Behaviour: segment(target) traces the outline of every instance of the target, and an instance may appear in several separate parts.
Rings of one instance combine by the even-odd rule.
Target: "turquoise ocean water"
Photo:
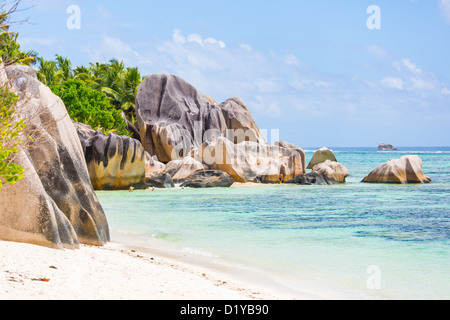
[[[345,184],[333,186],[270,185],[266,186],[207,189],[175,189],[129,192],[118,191],[97,193],[106,213],[112,233],[138,236],[151,246],[156,245],[235,264],[262,271],[290,290],[305,290],[311,294],[311,298],[368,299],[450,299],[450,147],[431,148],[404,148],[391,152],[379,152],[372,148],[332,148],[339,162],[348,168],[350,175]],[[432,178],[432,184],[414,185],[365,184],[360,182],[370,171],[391,158],[397,158],[409,154],[417,154],[422,158],[424,174]],[[317,148],[312,148],[306,152],[308,162]]]

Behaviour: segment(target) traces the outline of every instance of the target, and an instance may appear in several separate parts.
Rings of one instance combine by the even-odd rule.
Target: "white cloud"
[[[26,7],[31,7],[39,11],[47,11],[52,10],[58,12],[62,10],[66,11],[65,10],[68,6],[74,4],[72,0],[38,0],[40,1],[32,0],[23,0],[26,4],[25,8]]]
[[[354,82],[359,83],[357,82],[363,83],[367,86],[373,88],[377,87],[377,84],[374,83],[358,75],[352,77],[351,81]]]
[[[328,88],[332,86],[332,83],[328,81],[310,79],[302,77],[296,77],[288,83],[291,87],[298,91],[315,89]]]
[[[295,55],[291,54],[286,54],[284,58],[285,63],[288,65],[300,66],[300,61]]]
[[[104,36],[98,45],[91,46],[91,61],[106,61],[113,57],[124,60],[127,65],[138,66],[143,74],[147,74],[164,72],[174,74],[184,79],[202,92],[221,102],[233,96],[240,96],[248,106],[256,120],[269,123],[276,117],[288,122],[300,117],[308,117],[332,121],[349,119],[355,117],[373,120],[389,116],[396,117],[409,110],[410,104],[419,105],[424,101],[448,93],[450,86],[441,84],[433,75],[423,71],[409,59],[399,59],[391,65],[390,76],[383,78],[375,83],[359,76],[347,77],[322,73],[302,63],[300,58],[291,53],[261,52],[244,43],[233,46],[228,46],[213,37],[206,37],[197,33],[184,35],[181,30],[174,30],[171,39],[137,47],[120,39]]]
[[[216,44],[220,46],[218,47],[225,48],[226,46],[226,45],[223,41],[217,40],[213,38],[208,38],[203,41],[204,44],[214,44],[212,45]]]
[[[187,42],[192,43],[196,43],[202,46],[209,45],[216,45],[220,47],[220,48],[224,48],[227,46],[224,42],[211,37],[204,39],[198,34],[190,34],[186,37],[184,36],[180,30],[176,29],[173,33],[173,37],[172,37],[174,42],[179,44],[183,44]]]
[[[386,77],[381,80],[381,83],[384,87],[397,89],[402,90],[404,89],[404,84],[403,80],[399,78],[390,77]]]
[[[187,41],[190,42],[195,42],[201,45],[203,45],[203,40],[200,35],[196,34],[190,34],[189,36],[188,34]]]
[[[410,59],[402,59],[403,64],[404,64],[409,71],[416,74],[421,74],[422,72],[423,71],[419,68],[418,68],[416,64],[410,61]]]
[[[88,46],[84,49],[88,54],[91,58],[92,61],[106,62],[113,58],[118,60],[122,60],[128,65],[132,65],[136,60],[139,56],[139,53],[131,48],[131,46],[120,39],[112,37],[105,35],[103,35],[100,43],[92,46]]]
[[[253,49],[250,45],[246,44],[242,43],[244,44],[240,44],[240,48],[241,48],[247,51],[252,51]]]
[[[251,107],[252,109],[269,117],[282,117],[283,115],[282,109],[279,105],[279,100],[274,102],[272,98],[268,98],[264,96],[256,96],[254,101],[250,102],[251,103]]]
[[[297,106],[301,105],[302,109],[317,116],[321,114],[330,114],[336,112],[336,105],[340,104],[335,101],[326,101],[325,96],[329,90],[340,90],[334,87],[333,78],[329,76],[324,76],[302,64],[300,58],[291,53],[278,54],[272,51],[263,53],[244,43],[233,46],[220,45],[220,41],[213,38],[206,38],[199,34],[194,33],[186,36],[179,30],[175,30],[171,39],[157,45],[157,53],[140,55],[150,57],[152,73],[161,72],[166,72],[178,75],[196,87],[202,92],[211,96],[217,101],[223,101],[232,96],[239,96],[247,103],[249,108],[255,111],[255,115],[280,117],[286,112],[295,114],[301,109]],[[299,104],[299,99],[305,103]]]
[[[186,42],[186,38],[182,35],[181,31],[176,29],[173,33],[173,37],[172,37],[174,42],[180,44],[182,44]]]
[[[312,81],[311,80],[303,79],[294,79],[289,82],[289,85],[296,90],[302,90],[306,88],[307,86],[311,85]]]
[[[445,88],[442,88],[441,93],[444,95],[450,95],[450,91],[447,87],[443,87]]]
[[[421,69],[417,67],[417,65],[407,58],[405,58],[398,61],[394,61],[393,64],[394,68],[395,68],[399,71],[406,70],[412,73],[417,74],[421,74],[422,72],[422,70]]]
[[[332,85],[331,83],[326,81],[322,81],[318,80],[319,81],[314,81],[314,85],[318,88],[328,88]]]
[[[439,6],[448,24],[450,24],[450,0],[439,0]]]
[[[445,95],[446,90],[440,90],[440,88],[446,87],[445,83],[441,83],[433,73],[424,71],[408,58],[403,58],[392,63],[392,65],[398,72],[398,78],[394,78],[388,77],[382,80],[382,84],[387,87],[402,89],[412,92],[420,96],[425,97],[425,93],[429,98],[429,94],[435,94],[436,96]]]
[[[436,88],[434,83],[423,78],[422,78],[415,77],[411,78],[411,81],[414,89],[421,91],[425,91],[432,90]]]
[[[113,18],[113,14],[107,10],[102,6],[98,5],[97,8],[97,12],[100,17],[104,19],[111,19]]]
[[[21,38],[20,41],[21,46],[29,47],[42,46],[52,46],[56,44],[58,42],[54,39],[48,38]]]
[[[373,44],[366,46],[366,50],[375,57],[379,59],[384,59],[388,57],[389,57],[389,53],[383,48],[377,45]]]
[[[263,79],[259,79],[261,80],[255,81],[255,83],[260,91],[263,92],[278,92],[282,90],[282,84],[281,86],[278,82],[271,80]]]

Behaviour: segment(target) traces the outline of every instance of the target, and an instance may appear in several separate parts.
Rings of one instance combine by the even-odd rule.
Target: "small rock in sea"
[[[194,173],[185,179],[184,178],[183,182],[181,186],[183,188],[187,187],[194,188],[203,188],[224,187],[229,187],[234,184],[234,181],[229,174],[222,171],[214,170],[199,170]]]
[[[393,144],[385,144],[383,143],[379,145],[378,150],[381,151],[394,151],[399,150],[392,145]]]

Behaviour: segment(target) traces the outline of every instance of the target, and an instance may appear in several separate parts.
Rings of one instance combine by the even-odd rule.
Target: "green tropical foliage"
[[[38,58],[37,76],[40,81],[49,86],[59,86],[65,81],[70,79],[82,81],[88,87],[92,89],[105,94],[110,103],[116,110],[120,110],[131,123],[135,123],[136,119],[135,103],[135,99],[138,87],[143,78],[137,68],[132,68],[126,67],[124,63],[115,59],[110,60],[109,63],[92,63],[88,66],[79,66],[73,69],[69,59],[56,55],[55,60],[51,61],[42,58]]]
[[[92,63],[87,66],[78,66],[73,68],[71,61],[65,57],[56,54],[55,60],[47,60],[41,57],[34,51],[22,51],[18,42],[18,33],[10,31],[10,15],[16,11],[20,0],[6,3],[0,0],[0,62],[6,66],[14,64],[35,65],[37,77],[40,81],[51,88],[51,90],[63,100],[71,118],[75,121],[87,124],[96,130],[100,130],[107,134],[111,132],[123,135],[132,135],[126,129],[128,120],[132,123],[136,123],[135,97],[142,78],[137,68],[130,68],[125,66],[124,62],[113,59],[106,63]],[[6,85],[0,89],[0,190],[4,183],[12,184],[23,178],[23,168],[13,163],[13,157],[22,141],[22,136],[21,132],[25,127],[23,120],[17,119],[15,109],[18,97],[9,91]]]
[[[24,168],[14,163],[13,160],[14,155],[19,151],[18,147],[23,141],[20,134],[25,127],[23,120],[16,118],[16,106],[18,98],[14,93],[10,92],[6,83],[1,83],[0,92],[0,191],[5,183],[12,185],[20,180],[24,177]],[[0,63],[1,67],[10,65],[16,63],[20,64],[31,65],[35,63],[37,54],[34,51],[24,52],[20,50],[20,46],[17,40],[18,34],[10,31],[9,19],[11,14],[17,9],[18,1],[15,3],[10,3],[9,9],[5,10],[5,4],[0,5]]]
[[[15,115],[16,113],[15,108],[18,98],[17,96],[9,91],[6,86],[0,88],[0,190],[5,182],[11,185],[21,180],[24,176],[23,174],[24,170],[21,166],[14,164],[11,159],[13,155],[19,151],[18,146],[23,142],[20,137],[20,133],[25,127],[23,120],[15,120]]]
[[[68,111],[70,117],[75,121],[87,124],[96,130],[100,130],[106,134],[113,132],[123,135],[130,135],[126,128],[126,123],[121,115],[121,111],[114,108],[111,104],[105,93],[93,89],[87,85],[84,81],[73,79],[67,80],[63,80],[61,84],[55,85],[50,85],[51,90],[62,99]]]
[[[56,74],[58,70],[57,65],[55,61],[50,61],[46,60],[41,57],[40,56],[37,60],[38,62],[38,66],[39,70],[37,73],[37,77],[39,81],[48,86],[52,85],[56,85],[58,81],[56,79]]]
[[[11,32],[9,22],[10,15],[16,8],[17,4],[6,11],[2,11],[0,14],[0,56],[3,62],[6,66],[13,64],[21,64],[30,66],[36,63],[37,55],[36,51],[31,51],[25,52],[20,50],[20,46],[18,42],[17,43],[18,33]]]

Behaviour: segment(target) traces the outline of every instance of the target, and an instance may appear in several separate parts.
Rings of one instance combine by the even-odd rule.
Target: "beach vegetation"
[[[71,61],[67,58],[56,55],[55,60],[46,60],[41,57],[38,58],[37,73],[38,80],[53,88],[52,90],[58,95],[59,90],[53,90],[60,86],[67,80],[77,80],[83,82],[86,87],[104,94],[110,103],[116,110],[121,111],[124,117],[132,123],[136,122],[136,114],[135,99],[138,88],[143,78],[137,68],[126,67],[123,61],[112,59],[107,63],[91,63],[87,66],[78,66],[73,69]]]
[[[80,80],[72,79],[62,81],[60,85],[51,85],[50,89],[62,99],[72,120],[89,125],[95,130],[99,130],[106,134],[113,132],[122,135],[130,135],[126,128],[126,123],[122,115],[122,111],[117,109],[113,106],[105,93],[93,89],[84,82]]]
[[[19,152],[18,146],[23,143],[21,133],[25,128],[24,120],[17,117],[16,111],[16,107],[19,97],[10,90],[6,81],[6,77],[2,74],[0,93],[0,191],[5,183],[12,185],[20,180],[24,178],[24,168],[14,163],[14,155]],[[20,50],[20,46],[17,40],[18,34],[10,31],[10,15],[15,12],[20,1],[11,4],[8,9],[3,2],[0,6],[0,66],[2,69],[6,66],[13,64],[33,65],[36,61],[37,52],[32,51],[25,52]]]
[[[25,127],[23,119],[17,119],[15,107],[19,97],[10,91],[5,84],[0,89],[0,191],[4,183],[12,185],[20,180],[24,177],[24,168],[18,165],[13,162],[14,155],[19,152],[18,147],[23,141],[20,136],[20,133]]]
[[[30,66],[35,64],[37,60],[38,53],[34,51],[23,51],[20,49],[20,45],[17,40],[19,33],[10,31],[10,20],[11,14],[16,11],[20,1],[17,1],[8,7],[10,8],[5,8],[5,4],[0,5],[0,56],[3,63],[6,66],[14,64],[20,64]]]
[[[5,66],[20,64],[34,67],[38,80],[49,87],[52,91],[62,99],[72,120],[88,125],[107,134],[112,132],[118,134],[131,136],[132,134],[126,129],[128,120],[131,124],[136,122],[136,112],[135,99],[139,85],[143,79],[138,69],[127,67],[123,61],[112,59],[106,63],[93,62],[86,66],[74,66],[69,58],[57,54],[53,60],[47,60],[40,56],[34,51],[22,51],[18,42],[18,33],[10,31],[10,15],[17,11],[21,0],[10,2],[0,1],[0,56]]]

